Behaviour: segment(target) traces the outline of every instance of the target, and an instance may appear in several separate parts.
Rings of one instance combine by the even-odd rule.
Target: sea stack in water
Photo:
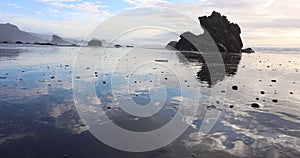
[[[94,38],[88,42],[88,46],[102,46],[102,44],[101,40]]]
[[[211,15],[207,17],[207,16],[200,17],[198,18],[200,22],[201,26],[204,30],[204,33],[201,35],[196,35],[190,32],[186,32],[181,35],[180,37],[181,39],[177,42],[173,41],[169,43],[166,47],[169,48],[175,48],[176,50],[183,51],[199,51],[199,50],[195,48],[202,48],[209,44],[202,40],[209,35],[214,41],[220,52],[240,53],[243,46],[243,44],[240,36],[241,30],[239,26],[237,24],[229,22],[226,16],[223,16],[219,13],[214,11]]]
[[[56,35],[52,35],[52,39],[50,43],[55,44],[69,44],[69,42],[65,41],[60,37]]]

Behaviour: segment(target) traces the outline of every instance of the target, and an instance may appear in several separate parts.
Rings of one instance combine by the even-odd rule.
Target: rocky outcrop
[[[241,31],[240,27],[236,24],[229,22],[226,16],[223,16],[219,13],[214,11],[210,16],[204,16],[198,18],[200,22],[201,26],[204,30],[204,33],[200,35],[196,35],[190,32],[183,33],[180,37],[181,38],[177,43],[173,41],[168,44],[167,47],[171,47],[177,50],[182,51],[199,51],[197,48],[205,49],[206,45],[213,49],[213,45],[216,45],[218,47],[219,51],[223,52],[240,53],[243,45],[240,35]],[[207,40],[210,36],[214,42]]]
[[[65,41],[60,37],[56,35],[52,35],[52,39],[50,43],[55,44],[69,44],[69,42]]]
[[[102,46],[102,44],[101,40],[94,38],[88,42],[88,46]]]
[[[244,53],[255,53],[255,51],[251,48],[248,48],[240,50]]]
[[[175,49],[177,42],[178,41],[172,41],[170,42],[169,42],[165,48],[168,49]]]
[[[7,23],[5,24],[0,24],[0,42],[2,42],[6,41],[8,43],[14,43],[18,41],[26,42],[30,42],[41,41],[41,39],[35,36],[34,36],[27,32],[20,30],[17,26],[12,24]]]

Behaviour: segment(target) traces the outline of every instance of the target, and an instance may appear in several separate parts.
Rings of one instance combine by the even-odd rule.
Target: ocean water
[[[205,63],[192,53],[183,54],[172,51],[135,48],[109,48],[103,53],[103,48],[91,48],[19,45],[10,45],[2,44],[0,49],[0,155],[5,158],[16,157],[147,157],[277,157],[300,157],[300,50],[296,48],[256,48],[257,52],[253,54],[232,54],[224,56],[224,72],[211,79]],[[196,104],[200,107],[194,118],[184,120],[192,123],[183,134],[165,147],[151,151],[138,153],[122,151],[111,147],[101,142],[87,129],[91,128],[81,120],[77,111],[74,100],[74,94],[82,94],[79,98],[86,98],[85,92],[78,93],[76,83],[86,88],[89,81],[95,88],[96,95],[100,101],[99,107],[103,110],[111,121],[120,127],[130,131],[141,132],[154,130],[164,126],[173,119],[178,110],[181,103],[186,102],[190,105]],[[130,106],[133,102],[142,107],[151,104],[157,104],[160,109],[155,115],[148,117],[140,117],[129,114],[122,107]],[[212,111],[218,114],[216,121],[208,133],[201,132],[201,126],[205,121],[205,114]],[[165,139],[161,136],[157,135],[157,139]],[[135,142],[127,140],[128,144]],[[92,111],[88,106],[86,109]]]

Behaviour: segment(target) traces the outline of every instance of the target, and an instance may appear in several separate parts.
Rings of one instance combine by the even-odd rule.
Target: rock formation
[[[52,35],[52,39],[50,43],[55,44],[69,44],[69,42],[65,41],[60,37],[56,35]]]
[[[247,49],[242,49],[241,52],[246,53],[255,53],[255,51],[251,48],[245,48]]]
[[[94,38],[88,42],[88,46],[102,46],[102,44],[101,40]]]
[[[220,52],[240,53],[243,46],[242,39],[241,41],[240,35],[241,31],[240,27],[236,24],[232,23],[228,21],[226,16],[223,16],[219,13],[214,11],[210,16],[204,16],[198,18],[200,22],[201,26],[204,30],[204,33],[200,35],[195,35],[191,32],[187,32],[183,33],[180,37],[181,39],[177,42],[173,41],[168,44],[167,47],[171,47],[177,50],[182,51],[199,51],[197,48],[205,49],[208,45],[212,49],[213,45],[217,46]],[[214,44],[206,39],[210,36],[214,42]]]
[[[5,24],[0,24],[0,42],[2,42],[6,41],[8,43],[14,43],[18,41],[26,42],[30,42],[41,41],[41,39],[35,36],[34,36],[27,32],[20,30],[17,26],[12,24],[7,23]]]

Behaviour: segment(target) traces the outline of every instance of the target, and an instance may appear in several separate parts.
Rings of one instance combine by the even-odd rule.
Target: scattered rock
[[[232,86],[233,91],[234,90],[238,90],[238,86]]]
[[[121,48],[123,46],[121,45],[117,44],[113,46],[116,48]]]
[[[23,42],[22,41],[19,41],[15,42],[15,44],[23,44]]]
[[[256,103],[252,103],[251,106],[251,107],[255,108],[259,108],[260,106],[260,105]]]

